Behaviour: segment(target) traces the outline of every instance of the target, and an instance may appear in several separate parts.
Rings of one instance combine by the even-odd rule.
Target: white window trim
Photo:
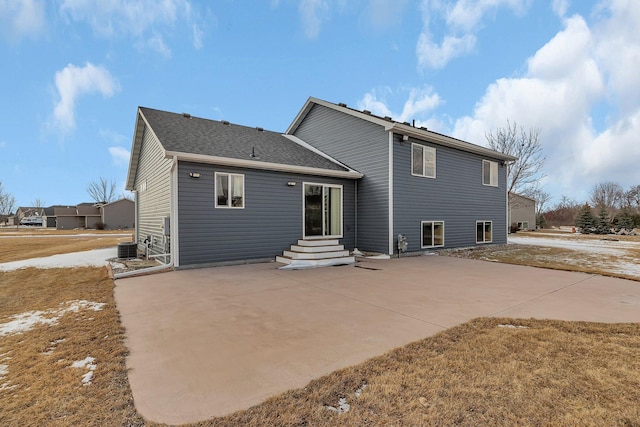
[[[490,160],[484,160],[483,158],[482,163],[482,184],[485,186],[497,187],[499,186],[498,179],[499,174],[498,167],[498,162]],[[484,172],[485,164],[488,164],[490,168],[490,182],[485,184],[484,179]],[[495,182],[492,181],[493,174],[491,173],[491,169],[494,169],[493,165],[495,165]]]
[[[489,220],[477,220],[476,222],[476,226],[474,232],[476,236],[476,244],[479,244],[492,243],[493,239],[493,221]],[[491,224],[491,240],[484,240],[484,230],[486,222]],[[477,236],[477,225],[480,223],[484,224],[483,225],[483,241],[478,241]]]
[[[529,228],[529,222],[527,221],[521,221],[516,223],[519,229],[524,230],[528,230]]]
[[[412,143],[411,146],[411,175],[416,176],[435,179],[437,174],[437,155],[435,147],[426,146],[422,144]],[[423,174],[415,174],[414,169],[413,152],[414,146],[418,146],[422,148],[422,164]],[[433,176],[424,174],[426,173],[426,155],[427,149],[433,153],[434,165],[434,171]]]
[[[245,174],[240,174],[224,172],[214,172],[214,208],[219,209],[244,209],[246,204],[245,193]],[[217,184],[217,177],[220,175],[225,175],[229,177],[227,186],[229,186],[228,191],[229,196],[228,199],[228,205],[218,205]],[[242,178],[242,206],[232,206],[232,196],[231,198],[232,190],[231,185],[232,182],[231,177],[233,176]]]
[[[421,238],[420,243],[421,241],[421,248],[426,249],[424,248],[429,248],[444,247],[445,245],[445,221],[441,220],[433,220],[431,221],[421,221],[421,227],[420,232]],[[433,243],[434,232],[433,234],[435,222],[436,223],[442,223],[442,227],[443,231],[442,238],[443,243],[440,245],[423,245],[424,239],[424,234],[423,236],[424,228],[424,224],[426,223],[431,223],[432,225],[432,241]]]
[[[344,228],[344,190],[343,185],[312,182],[302,182],[302,231],[303,239],[311,240],[330,239],[338,239],[343,238]],[[340,234],[338,235],[306,236],[305,229],[305,189],[306,185],[314,185],[323,187],[323,197],[324,195],[324,187],[336,188],[340,188],[341,192],[340,228]],[[325,219],[324,214],[324,208],[322,211],[322,223],[324,228]]]

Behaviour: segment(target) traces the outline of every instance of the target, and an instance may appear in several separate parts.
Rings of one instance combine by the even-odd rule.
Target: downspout
[[[354,237],[354,249],[358,249],[358,181],[356,178],[355,183],[355,188],[354,207],[355,211],[354,213],[355,223],[354,228],[355,226]]]
[[[179,266],[179,241],[178,218],[178,161],[177,156],[174,156],[171,168],[171,189],[170,212],[170,254],[171,252],[170,264],[177,267]]]
[[[389,210],[388,214],[389,218],[388,242],[389,248],[389,256],[392,256],[394,253],[394,238],[393,219],[394,221],[393,210],[394,206],[393,201],[393,132],[389,130],[389,168],[388,172],[389,176],[388,178],[389,184],[388,194],[389,198],[388,204],[389,206]]]

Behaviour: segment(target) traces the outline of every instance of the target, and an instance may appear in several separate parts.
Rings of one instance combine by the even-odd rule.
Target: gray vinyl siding
[[[389,151],[388,134],[381,126],[341,113],[320,105],[314,105],[294,134],[301,139],[364,175],[357,183],[358,204],[357,209],[357,239],[356,246],[361,250],[388,253],[389,195]]]
[[[171,191],[171,168],[172,160],[165,158],[160,144],[150,130],[145,127],[134,187],[136,191],[137,215],[136,222],[136,238],[140,248],[144,247],[143,242],[148,235],[152,236],[153,244],[149,252],[151,254],[161,254],[169,251],[169,241],[165,240],[162,231],[162,218],[170,215]],[[141,186],[146,180],[146,190],[140,191]]]
[[[186,162],[178,162],[179,265],[184,267],[238,261],[273,259],[303,237],[303,182],[343,185],[343,238],[339,241],[348,249],[353,249],[355,232],[354,198],[354,180],[318,177],[262,170],[252,170]],[[217,171],[244,175],[245,196],[243,209],[214,207],[214,175]],[[200,172],[200,179],[189,178],[189,172]],[[296,186],[289,186],[288,182],[296,182]]]
[[[476,245],[476,220],[492,221],[493,243],[506,243],[506,166],[501,165],[500,160],[483,157],[479,155],[417,140],[401,141],[401,137],[394,134],[394,236],[400,233],[408,236],[408,252],[423,250],[421,246],[421,221],[444,221],[445,238],[445,247],[463,247]],[[411,175],[411,142],[436,148],[436,179]],[[482,185],[482,159],[498,162],[498,188]]]

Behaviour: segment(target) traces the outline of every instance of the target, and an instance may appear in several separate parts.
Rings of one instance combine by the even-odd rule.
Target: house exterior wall
[[[512,193],[508,196],[510,197],[509,208],[509,225],[525,222],[528,222],[528,228],[523,228],[523,230],[535,230],[536,228],[535,201],[525,197],[522,197],[516,194]]]
[[[145,127],[134,185],[137,205],[137,216],[135,220],[136,228],[136,240],[140,248],[145,247],[144,240],[150,235],[152,240],[148,255],[155,255],[168,252],[169,243],[162,230],[163,218],[170,215],[171,199],[171,173],[172,160],[165,158],[160,143],[150,130]]]
[[[378,125],[336,111],[320,105],[314,105],[294,134],[299,138],[364,175],[357,183],[357,238],[356,245],[359,250],[388,253],[389,249],[389,143],[388,134]]]
[[[178,203],[179,259],[180,267],[185,267],[246,260],[273,259],[303,237],[303,182],[343,185],[343,238],[339,241],[348,249],[353,249],[355,234],[355,184],[353,180],[320,177],[262,170],[242,169],[179,161],[178,166]],[[244,209],[214,208],[214,172],[244,174]],[[200,178],[191,179],[188,172],[200,172]],[[295,182],[296,186],[289,186],[288,182]]]
[[[135,224],[135,203],[126,199],[121,199],[123,200],[116,201],[103,206],[103,221],[106,229],[124,229],[133,228]]]
[[[58,216],[56,221],[56,225],[57,229],[62,230],[67,230],[80,228],[84,227],[84,223],[81,223],[81,218],[77,216]]]
[[[394,250],[397,251],[397,233],[405,234],[408,239],[408,252],[427,250],[422,248],[422,221],[444,221],[444,247],[476,246],[476,221],[492,221],[492,243],[506,243],[506,168],[499,160],[411,138],[407,141],[402,141],[401,135],[394,135],[394,181]],[[412,142],[436,149],[436,170],[435,179],[411,175],[411,150]],[[494,187],[483,185],[482,168],[482,160],[490,160],[498,162],[498,186]]]

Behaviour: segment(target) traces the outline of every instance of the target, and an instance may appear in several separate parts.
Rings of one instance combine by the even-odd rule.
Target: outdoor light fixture
[[[189,175],[191,178],[196,179],[200,178],[201,174],[198,172],[190,172]]]
[[[294,181],[291,181],[287,182],[287,185],[290,186],[295,186],[296,184],[296,182]]]

